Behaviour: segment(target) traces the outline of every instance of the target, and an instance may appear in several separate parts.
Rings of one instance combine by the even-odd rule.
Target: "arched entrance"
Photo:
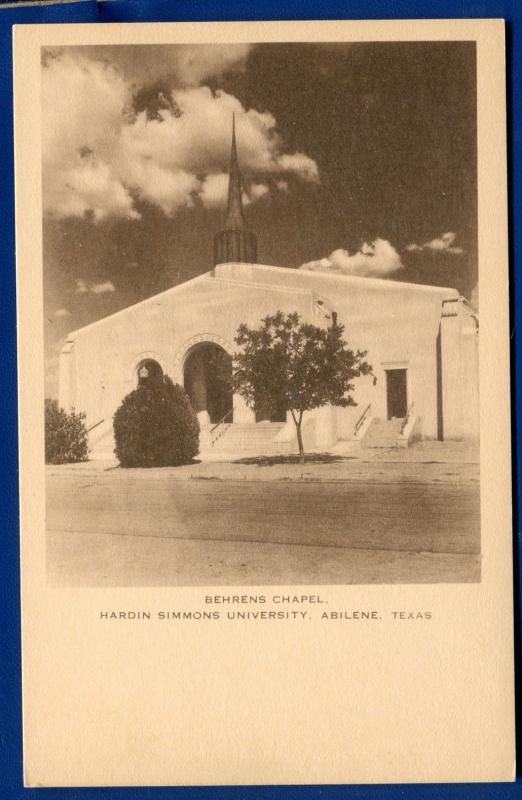
[[[232,374],[232,359],[222,347],[212,342],[202,342],[193,347],[184,362],[183,375],[184,387],[188,395],[202,425],[209,424],[213,425],[218,423],[226,416],[227,422],[233,422],[233,395],[231,382]]]

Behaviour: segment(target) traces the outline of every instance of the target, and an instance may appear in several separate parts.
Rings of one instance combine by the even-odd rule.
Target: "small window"
[[[146,359],[139,364],[137,370],[138,382],[138,386],[146,386],[152,383],[161,381],[163,377],[163,371],[159,363],[152,359]]]

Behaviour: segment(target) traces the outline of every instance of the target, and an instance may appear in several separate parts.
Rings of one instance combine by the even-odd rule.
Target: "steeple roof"
[[[235,131],[235,118],[233,115],[232,133],[227,210],[223,228],[214,236],[214,264],[231,263],[257,263],[257,245],[256,238],[253,232],[247,229],[244,218],[242,203],[242,180],[238,161]]]
[[[242,179],[239,167],[236,142],[235,129],[235,115],[233,115],[231,152],[230,161],[227,210],[224,228],[226,230],[243,230],[245,226],[242,203]]]

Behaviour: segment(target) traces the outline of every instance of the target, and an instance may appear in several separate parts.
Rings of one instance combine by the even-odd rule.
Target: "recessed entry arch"
[[[175,368],[176,378],[179,383],[183,384],[183,375],[185,363],[187,359],[196,346],[202,344],[211,343],[219,346],[231,357],[235,349],[232,342],[217,334],[210,332],[205,332],[193,336],[184,342],[182,346],[178,351],[175,361]]]
[[[188,395],[202,425],[214,425],[225,419],[229,422],[233,422],[232,358],[231,354],[220,344],[210,341],[199,341],[191,346],[183,360],[183,385]]]
[[[187,391],[197,413],[201,425],[216,424],[226,415],[226,422],[234,422],[234,398],[231,387],[232,363],[232,356],[236,349],[226,338],[213,333],[205,332],[189,338],[178,352],[175,364],[176,379]],[[267,421],[286,422],[286,411],[281,404],[260,402],[252,413],[252,422],[262,422]]]

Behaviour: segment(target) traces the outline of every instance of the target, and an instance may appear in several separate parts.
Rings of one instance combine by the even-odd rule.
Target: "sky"
[[[454,287],[477,305],[476,89],[474,44],[465,42],[385,43],[87,46],[42,50],[42,142],[44,294],[47,394],[57,396],[58,355],[68,333],[212,268],[213,236],[223,223],[232,119],[235,113],[238,153],[244,180],[245,217],[258,238],[258,261],[265,264]]]

